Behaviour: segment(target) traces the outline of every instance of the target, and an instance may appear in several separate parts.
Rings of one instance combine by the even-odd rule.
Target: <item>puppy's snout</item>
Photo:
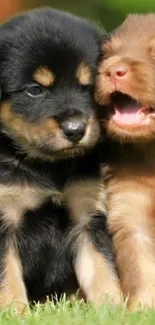
[[[117,65],[113,65],[108,68],[106,72],[106,75],[112,79],[113,80],[120,80],[127,76],[129,69],[127,64],[119,64]]]
[[[75,119],[69,119],[71,120],[63,121],[61,125],[63,131],[65,135],[68,139],[70,141],[74,142],[78,142],[84,137],[86,129],[86,125],[83,121]]]

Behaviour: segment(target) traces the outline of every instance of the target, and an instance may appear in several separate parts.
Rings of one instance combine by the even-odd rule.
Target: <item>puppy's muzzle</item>
[[[68,120],[66,120],[61,123],[61,127],[65,136],[66,136],[68,140],[74,143],[76,143],[80,141],[84,136],[86,131],[86,124],[83,120],[75,118],[71,118]]]

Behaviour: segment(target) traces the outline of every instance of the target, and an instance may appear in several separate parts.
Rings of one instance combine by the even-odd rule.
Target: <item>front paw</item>
[[[99,286],[94,286],[86,292],[86,299],[88,302],[92,302],[99,306],[102,306],[105,302],[108,303],[112,304],[117,305],[121,304],[123,297],[121,290],[118,283],[115,285],[108,286],[108,285],[104,283],[104,285],[100,284]]]
[[[21,302],[17,302],[19,303],[14,303],[13,306],[14,306],[17,313],[20,314],[28,315],[31,314],[31,313],[29,305]]]
[[[147,308],[148,309],[155,309],[155,289],[152,289],[152,287],[149,291],[149,289],[141,291],[138,295],[129,298],[128,301],[127,306],[128,304],[128,309],[131,311],[142,311],[142,310]]]

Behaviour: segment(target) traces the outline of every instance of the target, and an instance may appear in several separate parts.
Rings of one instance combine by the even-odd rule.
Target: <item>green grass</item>
[[[127,312],[124,305],[120,307],[113,307],[105,304],[102,308],[98,308],[92,305],[88,305],[77,301],[71,302],[63,300],[55,306],[52,302],[48,302],[44,305],[37,305],[31,312],[31,314],[21,316],[17,314],[12,308],[6,312],[0,312],[0,325],[26,325],[24,324],[33,325],[97,325],[112,325],[110,324],[119,325],[144,325],[142,324],[151,325],[155,325],[155,311],[148,311],[146,310],[140,313],[131,313]]]

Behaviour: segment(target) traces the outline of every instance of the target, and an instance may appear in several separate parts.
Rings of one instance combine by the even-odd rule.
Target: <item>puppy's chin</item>
[[[97,143],[99,139],[98,137],[90,138],[86,140],[81,141],[81,143],[74,144],[70,143],[68,143],[68,145],[63,146],[60,145],[61,139],[51,139],[56,141],[54,141],[53,146],[42,142],[38,143],[35,142],[29,143],[20,138],[16,138],[16,137],[11,135],[10,137],[11,137],[15,145],[20,153],[26,154],[28,158],[40,159],[46,161],[54,161],[73,158],[78,156],[82,156],[92,149]],[[58,144],[58,148],[57,146],[57,142],[56,140],[59,140]],[[62,139],[62,145],[63,143],[63,139]],[[8,133],[7,131],[7,135],[9,135]]]
[[[100,136],[100,130],[98,122],[94,120],[94,124],[88,126],[86,130],[86,134],[84,136],[79,142],[75,143],[72,142],[67,140],[60,136],[53,137],[47,141],[43,139],[36,143],[35,141],[31,143],[27,143],[18,139],[18,142],[21,149],[21,151],[25,152],[30,158],[38,158],[44,160],[52,161],[66,159],[73,158],[77,156],[82,156],[92,149],[96,145],[99,140]]]
[[[73,158],[78,156],[82,156],[90,149],[78,146],[76,147],[68,148],[54,151],[50,149],[52,148],[44,147],[40,148],[34,147],[30,147],[26,149],[27,148],[23,148],[23,151],[31,158],[38,159],[38,158],[45,161],[55,161]]]
[[[113,122],[113,120],[112,120],[105,122],[104,120],[104,126],[106,123],[106,126],[107,134],[114,139],[122,143],[145,144],[155,141],[155,120],[152,124],[151,122],[151,128],[147,127],[142,127],[135,130],[131,128],[127,128],[121,127]]]

